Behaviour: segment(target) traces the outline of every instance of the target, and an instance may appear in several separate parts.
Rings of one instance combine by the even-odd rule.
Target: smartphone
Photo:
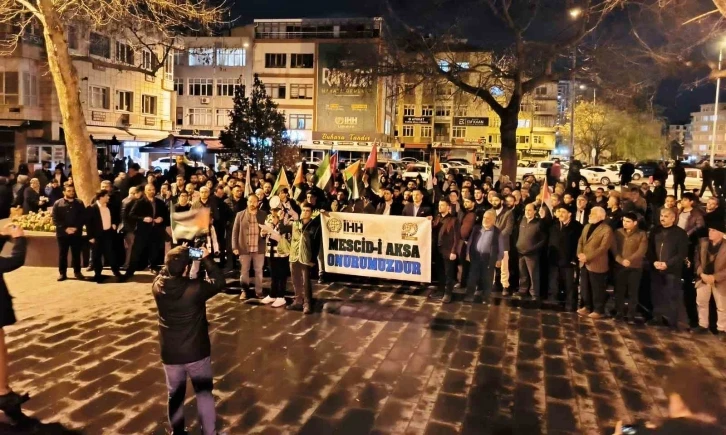
[[[622,428],[622,434],[625,435],[635,435],[638,433],[639,425],[623,425]]]
[[[198,248],[189,248],[189,255],[192,260],[199,260],[202,258],[203,254],[203,250]]]

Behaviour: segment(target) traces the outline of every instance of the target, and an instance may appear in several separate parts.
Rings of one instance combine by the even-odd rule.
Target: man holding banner
[[[434,252],[436,255],[435,261],[437,272],[437,278],[439,287],[438,291],[431,294],[429,298],[436,299],[441,299],[443,303],[450,303],[452,299],[453,289],[456,282],[457,266],[457,255],[460,249],[460,225],[458,220],[455,216],[451,215],[451,205],[447,198],[442,197],[439,201],[438,207],[439,215],[433,220],[433,228],[435,235],[436,245]]]
[[[293,304],[287,307],[288,310],[301,311],[305,314],[312,314],[312,286],[310,278],[310,272],[317,259],[317,253],[320,248],[320,219],[313,217],[313,206],[306,202],[301,205],[301,219],[293,223],[291,243],[289,257],[291,276],[295,294],[295,298]]]

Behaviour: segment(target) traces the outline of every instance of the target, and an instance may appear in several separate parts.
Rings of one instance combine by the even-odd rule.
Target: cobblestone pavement
[[[662,329],[583,319],[571,314],[530,308],[515,301],[501,301],[490,307],[458,301],[446,306],[425,299],[425,290],[389,282],[381,284],[337,282],[316,287],[316,314],[309,316],[241,301],[234,295],[220,294],[208,302],[212,338],[215,390],[220,426],[232,433],[378,434],[603,433],[617,421],[657,417],[667,412],[661,377],[668,366],[680,361],[703,365],[726,387],[726,347],[714,337],[673,335]],[[165,432],[165,395],[164,376],[158,354],[155,308],[150,292],[150,276],[138,276],[145,282],[99,285],[74,281],[56,283],[54,269],[24,268],[7,276],[20,322],[8,330],[13,388],[31,393],[26,414],[43,422],[33,433],[66,433],[60,427],[88,434],[160,434]],[[186,408],[189,425],[198,433],[191,386]],[[0,433],[29,433],[2,424]]]

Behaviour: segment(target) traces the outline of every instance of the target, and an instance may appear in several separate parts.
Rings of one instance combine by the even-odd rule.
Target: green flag
[[[316,186],[321,189],[327,193],[327,187],[332,178],[332,175],[330,165],[330,157],[328,153],[326,153],[324,158],[321,163],[316,172],[316,176],[317,182]]]
[[[288,187],[288,189],[290,185],[287,178],[286,172],[283,167],[281,169],[275,184],[272,189],[271,194],[273,196],[277,194],[278,189],[280,189],[284,187]]]
[[[358,184],[359,182],[361,161],[357,161],[344,169],[343,174],[344,180],[350,195],[350,199],[356,200],[360,198],[360,193]]]

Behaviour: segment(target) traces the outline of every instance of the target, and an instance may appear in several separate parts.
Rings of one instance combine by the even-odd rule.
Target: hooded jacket
[[[165,266],[152,284],[152,290],[158,309],[158,323],[162,362],[167,365],[174,365],[185,364],[201,360],[211,355],[211,350],[206,313],[206,301],[218,293],[225,285],[224,276],[211,259],[207,257],[201,261],[209,276],[206,280],[193,280],[183,276],[170,276]]]

